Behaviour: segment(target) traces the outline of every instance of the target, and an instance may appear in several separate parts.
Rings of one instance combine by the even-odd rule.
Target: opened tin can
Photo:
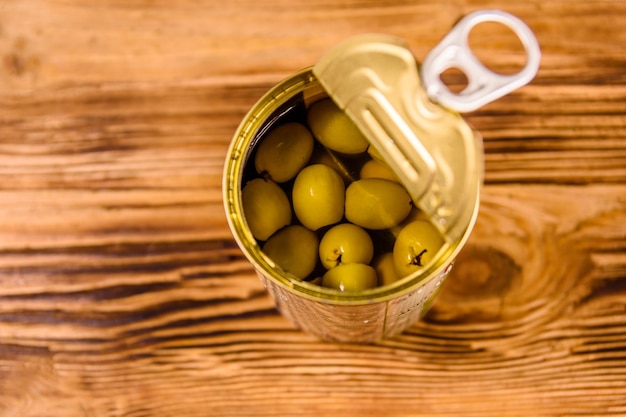
[[[482,139],[458,113],[473,110],[529,82],[538,70],[540,55],[539,47],[530,29],[516,17],[500,11],[487,10],[473,13],[462,19],[424,60],[420,67],[402,40],[384,35],[365,35],[349,39],[328,52],[316,65],[293,75],[271,89],[253,106],[240,125],[228,150],[223,179],[224,204],[229,225],[238,244],[255,269],[280,312],[300,328],[328,341],[368,343],[398,335],[426,313],[442,286],[458,253],[467,241],[478,214],[483,167]],[[358,291],[342,291],[294,276],[265,253],[259,240],[251,232],[242,203],[242,188],[256,175],[251,162],[260,141],[275,127],[285,123],[306,121],[306,113],[313,104],[329,98],[346,113],[377,153],[391,168],[424,218],[429,220],[443,237],[443,245],[435,257],[420,269],[391,283]],[[471,28],[484,21],[495,21],[510,27],[522,41],[528,56],[525,67],[517,74],[504,76],[490,71],[473,56],[467,42]],[[469,82],[461,93],[452,93],[441,80],[440,75],[449,68],[461,69]]]

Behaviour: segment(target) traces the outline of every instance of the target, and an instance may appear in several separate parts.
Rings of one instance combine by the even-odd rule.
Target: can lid
[[[461,20],[450,33],[427,58],[422,67],[422,75],[426,74],[428,78],[420,77],[417,62],[403,40],[393,36],[373,34],[356,36],[337,45],[321,58],[313,68],[313,72],[325,90],[356,124],[370,142],[395,172],[410,193],[414,203],[430,216],[450,241],[459,240],[475,217],[483,168],[482,142],[457,112],[471,110],[497,98],[530,81],[538,67],[538,46],[530,41],[523,41],[529,53],[527,64],[522,73],[511,76],[500,76],[484,67],[472,54],[467,43],[467,36],[472,26],[490,20],[513,25],[516,35],[533,38],[531,30],[519,29],[520,20],[498,10],[473,13]],[[466,90],[458,94],[451,93],[440,79],[440,74],[451,66],[465,71],[469,82]]]

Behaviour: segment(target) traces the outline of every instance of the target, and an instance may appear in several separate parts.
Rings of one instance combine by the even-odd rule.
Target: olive
[[[321,144],[334,151],[346,154],[358,154],[366,151],[369,145],[369,143],[358,128],[345,112],[344,112],[330,99],[323,99],[312,104],[308,110],[307,115],[308,124],[314,135]]]
[[[377,283],[377,277],[374,268],[368,265],[360,263],[351,263],[347,264],[342,264],[328,270],[322,277],[322,284],[323,286],[343,291],[360,291],[376,287]]]
[[[279,231],[266,242],[262,249],[264,253],[283,269],[292,274],[301,281],[314,271],[317,261],[318,239],[315,233],[300,225],[291,225]]]
[[[368,233],[360,227],[350,223],[342,223],[331,228],[324,234],[320,242],[319,251],[320,260],[325,268],[329,269],[344,263],[360,263],[369,264],[372,259],[374,250],[372,240]]]
[[[270,131],[259,143],[255,157],[255,167],[258,173],[269,178],[278,183],[282,183],[294,178],[297,174],[307,163],[313,151],[314,140],[309,130],[302,123],[291,122],[279,126]]]
[[[304,226],[314,231],[324,226],[330,225],[338,222],[343,218],[345,198],[345,187],[343,179],[334,169],[322,164],[314,164],[306,167],[297,174],[292,191],[293,207],[297,218]]]
[[[411,213],[412,203],[409,194],[403,186],[393,181],[377,178],[368,178],[358,180],[350,184],[346,190],[345,197],[345,216],[351,222],[364,228],[377,230],[391,228],[403,221]]]
[[[404,226],[397,237],[393,247],[393,257],[395,269],[398,275],[402,277],[406,276],[425,267],[433,260],[442,247],[444,243],[443,237],[440,233],[430,221],[422,220],[416,220]]]
[[[242,191],[242,202],[244,214],[249,228],[255,238],[262,241],[266,240],[279,229],[291,223],[292,217],[291,205],[287,196],[280,186],[270,180],[261,178],[257,178],[247,182]]]

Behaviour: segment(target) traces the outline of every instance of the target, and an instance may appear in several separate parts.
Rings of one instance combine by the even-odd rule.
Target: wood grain
[[[106,0],[89,3],[70,0],[6,0],[0,3],[0,417],[313,416],[626,416],[626,10],[622,0],[564,1],[521,1],[504,5],[490,0],[426,1],[273,1]],[[221,205],[221,174],[228,143],[240,119],[266,90],[286,76],[313,63],[334,43],[359,32],[382,32],[404,37],[421,59],[465,12],[488,7],[504,8],[523,18],[536,32],[543,50],[542,68],[532,84],[466,117],[483,134],[486,160],[485,183],[478,225],[429,315],[402,335],[376,345],[326,344],[296,329],[279,314],[229,232]],[[517,46],[508,35],[493,29],[475,34],[476,51],[495,67],[508,71],[522,63]]]

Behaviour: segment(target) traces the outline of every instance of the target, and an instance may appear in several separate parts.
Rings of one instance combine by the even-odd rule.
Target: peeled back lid
[[[519,19],[500,11],[484,11],[474,13],[463,18],[425,60],[421,75],[415,58],[401,39],[385,35],[362,35],[347,40],[330,50],[313,68],[313,72],[330,97],[343,109],[394,171],[409,192],[415,204],[432,219],[449,241],[459,240],[475,217],[482,180],[483,162],[482,141],[455,110],[456,103],[459,111],[469,111],[497,98],[530,81],[539,67],[539,48],[532,33]],[[467,36],[472,26],[484,21],[496,21],[511,27],[520,38],[528,53],[528,63],[520,73],[504,77],[487,69],[469,51]],[[459,94],[451,93],[440,80],[440,74],[452,66],[465,72],[468,82],[467,88]],[[425,71],[429,85],[423,85]]]

